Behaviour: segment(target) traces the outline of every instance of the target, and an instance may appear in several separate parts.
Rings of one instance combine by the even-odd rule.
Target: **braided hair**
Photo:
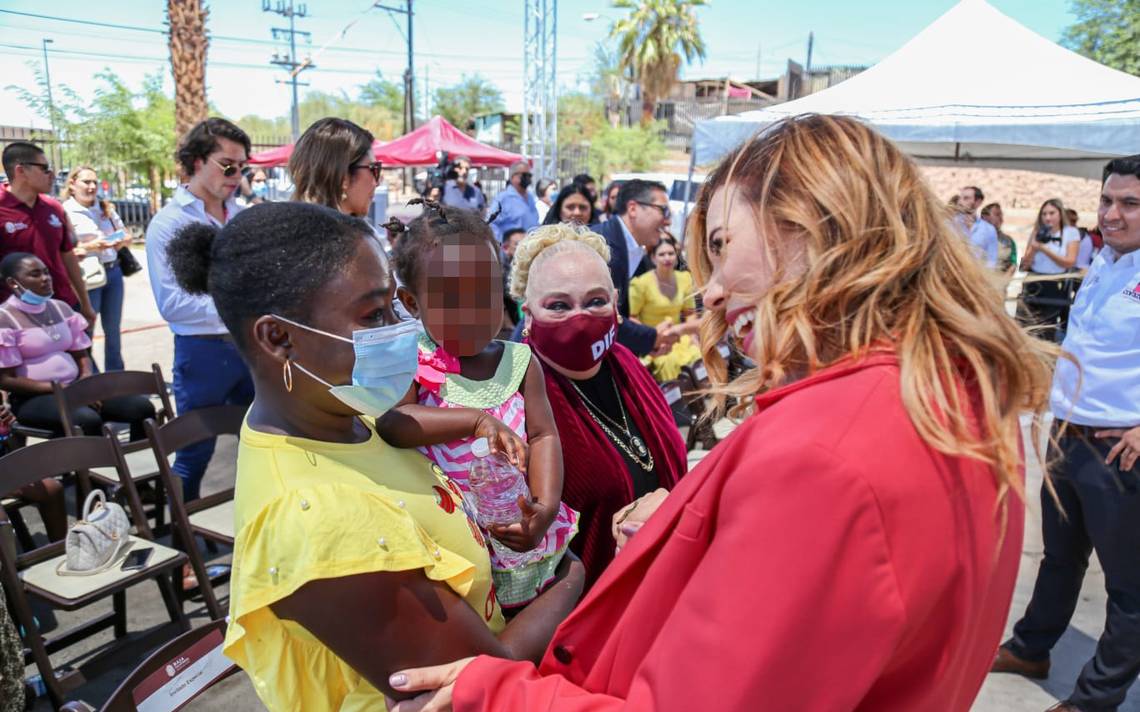
[[[438,202],[424,198],[413,198],[407,205],[423,205],[423,212],[406,226],[395,219],[384,225],[394,246],[393,254],[396,272],[401,284],[413,292],[421,275],[426,258],[446,239],[472,238],[484,241],[494,249],[495,254],[499,254],[498,243],[488,224],[477,211],[454,207],[446,208]],[[491,219],[497,218],[497,212]]]

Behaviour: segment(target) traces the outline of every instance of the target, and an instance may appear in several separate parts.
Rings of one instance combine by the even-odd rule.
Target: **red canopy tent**
[[[249,165],[256,167],[274,167],[287,165],[294,148],[294,144],[286,144],[275,148],[252,154],[249,158]],[[377,140],[372,145],[373,154],[376,154],[385,143]]]
[[[438,163],[437,153],[444,150],[453,158],[460,155],[470,157],[473,166],[508,166],[525,158],[520,155],[483,144],[465,134],[441,117],[437,115],[418,128],[404,136],[387,143],[375,152],[377,158],[387,167],[422,166],[434,166]]]
[[[479,142],[460,131],[438,114],[418,128],[402,137],[386,143],[377,140],[372,145],[374,157],[388,167],[433,166],[438,162],[438,151],[445,151],[453,158],[460,155],[470,157],[473,166],[508,166],[525,158],[521,155],[502,150]],[[286,165],[293,150],[293,143],[281,146],[251,155],[249,160],[250,166],[269,167]]]

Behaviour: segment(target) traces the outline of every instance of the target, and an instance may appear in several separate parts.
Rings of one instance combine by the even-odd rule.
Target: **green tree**
[[[591,175],[600,176],[610,175],[616,172],[644,172],[652,170],[666,154],[666,148],[660,136],[660,127],[655,123],[630,127],[613,127],[606,124],[591,142],[588,162]]]
[[[108,68],[95,75],[96,87],[93,100],[88,104],[70,87],[62,85],[55,86],[54,123],[67,148],[61,159],[62,167],[69,168],[79,165],[90,165],[119,188],[141,182],[150,185],[153,207],[157,208],[166,178],[174,175],[175,122],[174,101],[164,92],[162,71],[146,76],[140,91],[133,90]],[[50,115],[43,78],[37,71],[38,93],[14,85],[7,88],[46,119]]]
[[[705,46],[699,31],[695,8],[706,5],[706,0],[614,0],[614,8],[631,10],[627,17],[614,23],[610,36],[618,41],[618,52],[623,70],[631,72],[642,88],[642,125],[652,122],[657,99],[666,96],[677,80],[682,60],[690,63],[696,58],[705,59]]]
[[[577,92],[562,94],[558,99],[558,137],[561,145],[578,144],[591,141],[607,124],[604,103],[593,95]]]
[[[402,116],[404,104],[404,90],[402,85],[395,82],[384,79],[382,73],[378,70],[375,77],[360,87],[359,101],[366,105],[384,108],[396,116]]]
[[[67,130],[76,164],[89,164],[105,175],[109,173],[123,183],[146,182],[150,188],[152,207],[157,208],[166,177],[174,174],[173,156],[175,148],[175,103],[163,90],[163,72],[147,76],[140,91],[133,91],[113,71],[105,70],[94,76],[100,84],[90,105],[76,110]]]
[[[1071,9],[1079,21],[1066,30],[1062,40],[1065,45],[1081,54],[1105,65],[1140,77],[1140,0],[1072,0]]]
[[[461,130],[469,132],[473,129],[474,116],[502,111],[505,107],[500,90],[486,79],[477,74],[470,77],[464,76],[459,83],[450,87],[443,87],[434,91],[433,110]]]

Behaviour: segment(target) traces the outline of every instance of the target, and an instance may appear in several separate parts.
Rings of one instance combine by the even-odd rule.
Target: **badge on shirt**
[[[22,222],[5,222],[5,228],[9,234],[14,234],[19,231],[27,229],[28,225]]]
[[[1127,298],[1137,303],[1140,303],[1140,283],[1131,288],[1125,288],[1122,293]]]
[[[62,227],[62,224],[56,214],[50,214],[48,221],[49,225],[56,228]]]

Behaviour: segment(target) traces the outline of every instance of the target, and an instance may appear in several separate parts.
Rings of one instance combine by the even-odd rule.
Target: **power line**
[[[42,20],[108,28],[129,31],[141,32],[166,36],[167,30],[145,27],[102,22],[0,9],[0,14],[10,14]],[[387,54],[403,57],[404,52],[400,50],[385,50],[377,48],[347,47],[331,47],[326,51],[368,55]],[[210,34],[208,38],[212,41],[222,41],[240,44],[276,46],[274,41],[251,38]],[[447,53],[417,52],[417,56],[424,56],[442,59],[457,59],[472,60],[470,53]],[[508,55],[490,55],[476,58],[481,61],[487,60],[519,62],[518,56]],[[593,59],[585,56],[564,56],[559,59],[573,61]],[[90,37],[89,33],[81,35]]]

